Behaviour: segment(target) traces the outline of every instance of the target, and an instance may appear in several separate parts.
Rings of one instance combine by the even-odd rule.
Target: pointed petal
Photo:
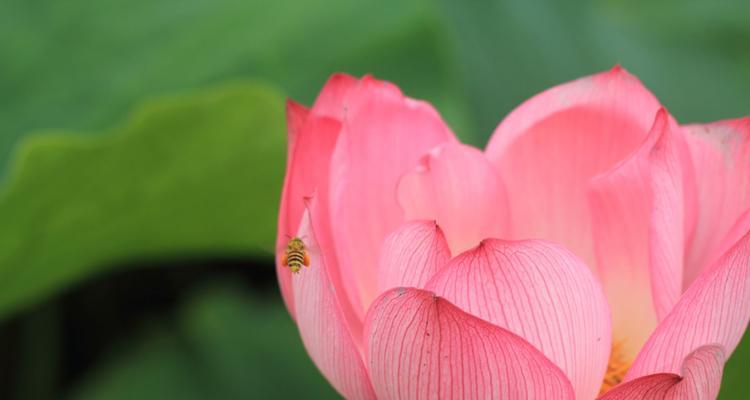
[[[328,117],[341,121],[344,117],[347,99],[350,92],[358,83],[357,79],[349,75],[341,73],[337,73],[332,75],[322,89],[311,110],[314,115]]]
[[[396,190],[398,179],[407,171],[413,168],[424,153],[439,144],[457,140],[437,113],[429,104],[404,97],[398,87],[366,76],[349,94],[341,137],[334,152],[331,167],[331,212],[337,250],[341,264],[348,267],[344,270],[352,303],[360,303],[360,311],[364,316],[364,309],[377,295],[379,253],[385,237],[403,222],[403,213],[397,201]]]
[[[310,204],[310,211],[305,212],[298,236],[304,238],[309,249],[310,266],[303,269],[292,277],[297,322],[304,345],[308,353],[321,372],[341,395],[348,399],[375,399],[374,393],[362,358],[339,298],[339,290],[331,283],[326,247],[318,242],[311,219],[311,212],[317,219],[316,204]]]
[[[305,207],[303,200],[317,193],[321,204],[327,204],[327,193],[324,189],[328,187],[328,170],[329,162],[341,125],[336,121],[329,118],[320,118],[312,117],[307,120],[302,130],[289,138],[293,141],[289,146],[292,153],[289,157],[279,213],[279,226],[277,234],[277,273],[284,298],[289,306],[292,295],[289,284],[291,273],[288,268],[281,265],[280,259],[287,241],[298,231]],[[289,311],[294,319],[295,313],[292,306]]]
[[[592,179],[589,194],[591,207],[596,259],[599,273],[612,310],[614,340],[621,344],[625,356],[632,360],[655,327],[658,319],[663,319],[676,303],[682,292],[682,270],[686,241],[689,230],[687,216],[695,195],[691,174],[692,170],[686,146],[680,135],[679,128],[664,110],[659,110],[649,137],[631,157],[611,170]]]
[[[598,393],[606,368],[611,346],[610,318],[604,294],[588,268],[572,253],[558,245],[540,241],[511,242],[487,239],[479,246],[456,257],[428,283],[427,288],[469,313],[519,335],[538,349],[565,372],[575,389],[577,398],[592,398]]]
[[[750,208],[750,116],[742,119],[723,121],[710,124],[689,126],[685,127],[687,140],[695,169],[695,174],[699,197],[698,202],[697,224],[687,257],[684,280],[685,289],[706,268],[722,254],[721,241],[740,216]]]
[[[343,115],[344,101],[349,91],[356,82],[355,78],[342,74],[334,74],[323,88],[311,111],[291,100],[287,100],[287,121],[288,137],[286,174],[281,199],[276,245],[277,254],[276,263],[277,275],[283,299],[293,319],[295,315],[293,295],[291,288],[291,272],[281,264],[281,253],[289,238],[297,232],[305,208],[304,199],[316,195],[323,208],[328,206],[328,196],[330,161],[341,127],[340,119]],[[329,220],[326,215],[323,220]]]
[[[334,147],[338,138],[341,125],[338,121],[328,118],[320,118],[312,116],[300,125],[290,121],[290,127],[297,126],[298,131],[290,131],[289,136],[287,170],[283,190],[280,211],[280,224],[278,237],[286,242],[287,236],[292,235],[297,231],[305,208],[304,199],[316,195],[322,203],[327,201],[327,190],[329,179],[329,166]],[[291,114],[289,119],[296,118]]]
[[[639,80],[618,66],[611,71],[588,77],[550,89],[525,102],[505,118],[495,131],[486,149],[487,157],[495,166],[508,190],[512,220],[513,239],[537,238],[548,239],[566,246],[593,268],[594,262],[590,215],[586,195],[586,186],[590,178],[610,168],[638,148],[646,137],[659,106],[658,102]]]
[[[750,319],[750,234],[746,234],[742,239],[709,269],[705,271],[683,295],[671,313],[662,321],[646,343],[628,372],[626,381],[651,374],[665,372],[678,373],[683,359],[694,349],[705,345],[716,344],[722,346],[728,357],[734,351],[745,330]]]
[[[286,106],[288,139],[287,156],[287,176],[284,183],[284,189],[282,193],[277,232],[276,249],[279,254],[284,247],[288,235],[297,230],[301,216],[301,208],[297,209],[297,203],[290,200],[291,193],[287,194],[291,176],[295,175],[292,170],[292,163],[295,146],[307,120],[310,111],[303,106],[291,100],[287,100]],[[281,263],[281,254],[276,255],[276,271],[282,297],[289,312],[293,319],[295,318],[293,295],[291,285],[291,275]]]
[[[287,132],[290,137],[288,149],[288,155],[291,155],[294,142],[296,141],[296,137],[303,128],[309,116],[310,110],[304,106],[291,99],[287,99],[286,106]]]
[[[453,254],[457,254],[477,245],[482,239],[489,237],[507,237],[509,218],[505,188],[482,152],[472,147],[456,143],[451,143],[435,149],[422,159],[420,166],[414,171],[403,176],[398,187],[399,201],[404,210],[406,219],[434,219],[444,230]]]
[[[682,365],[681,375],[670,373],[661,373],[645,376],[620,385],[605,394],[598,400],[702,400],[715,399],[718,395],[720,387],[725,357],[723,349],[719,346],[705,346],[698,349],[686,357]]]
[[[450,250],[440,227],[433,221],[414,221],[405,224],[386,238],[381,254],[379,273],[379,292],[383,292],[389,289],[397,287],[423,287],[434,274],[446,265],[450,259]]]
[[[572,387],[562,372],[536,349],[520,337],[462,311],[455,306],[427,291],[401,288],[387,292],[377,299],[368,313],[365,331],[368,366],[371,378],[379,399],[533,399],[574,399]]]

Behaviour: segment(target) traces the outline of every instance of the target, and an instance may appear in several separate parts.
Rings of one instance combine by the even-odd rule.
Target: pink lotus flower
[[[283,296],[312,360],[341,395],[353,399],[498,399],[708,399],[717,397],[724,363],[740,341],[750,314],[750,118],[681,127],[637,79],[619,68],[552,88],[528,100],[502,121],[484,152],[460,143],[430,104],[404,97],[396,86],[368,77],[332,76],[311,109],[288,102],[289,154],[279,222],[279,246],[284,247],[289,235],[303,238],[311,264],[294,274],[279,261],[278,276]]]

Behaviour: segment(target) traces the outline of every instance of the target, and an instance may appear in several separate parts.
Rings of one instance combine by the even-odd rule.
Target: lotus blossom
[[[310,263],[296,274],[277,261],[277,272],[283,298],[312,360],[337,391],[348,399],[709,399],[717,397],[724,363],[739,343],[750,317],[750,118],[695,125],[679,125],[637,78],[619,67],[549,89],[526,101],[501,121],[484,151],[460,143],[431,104],[405,97],[395,85],[368,77],[332,76],[310,109],[289,100],[287,107],[289,140],[287,170],[280,207],[278,244],[282,249],[290,236],[304,239]]]

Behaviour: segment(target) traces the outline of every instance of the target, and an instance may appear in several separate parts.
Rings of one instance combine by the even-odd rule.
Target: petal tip
[[[342,72],[334,72],[329,78],[326,84],[334,84],[347,83],[351,82],[356,81],[355,77],[349,74]]]
[[[621,63],[618,62],[611,68],[609,72],[613,74],[626,73],[628,72],[622,67]]]
[[[667,109],[663,106],[662,106],[657,110],[655,118],[657,120],[662,119],[666,119],[669,114]]]
[[[627,83],[634,84],[638,86],[643,86],[639,78],[633,74],[619,63],[616,63],[613,67],[606,71],[599,74],[592,75],[595,77],[599,77],[604,78],[605,81],[610,81]]]
[[[669,129],[670,125],[670,115],[666,108],[662,106],[657,111],[654,118],[654,121],[650,130],[650,135],[656,135],[657,142],[664,136]]]
[[[287,114],[294,112],[300,111],[307,110],[307,108],[301,104],[291,98],[287,98],[286,101],[286,110]]]

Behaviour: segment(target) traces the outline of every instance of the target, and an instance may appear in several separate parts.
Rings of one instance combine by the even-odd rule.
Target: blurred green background
[[[308,359],[276,289],[272,258],[277,206],[285,155],[284,98],[290,97],[309,105],[331,72],[368,73],[395,82],[410,96],[432,101],[463,140],[482,146],[500,119],[523,100],[547,87],[621,64],[637,75],[683,123],[750,115],[750,1],[614,0],[596,1],[511,0],[494,2],[313,0],[308,1],[210,0],[0,0],[0,399],[155,399],[336,398],[335,394]],[[750,369],[750,340],[745,340],[726,367],[721,399],[746,399],[743,378]]]

